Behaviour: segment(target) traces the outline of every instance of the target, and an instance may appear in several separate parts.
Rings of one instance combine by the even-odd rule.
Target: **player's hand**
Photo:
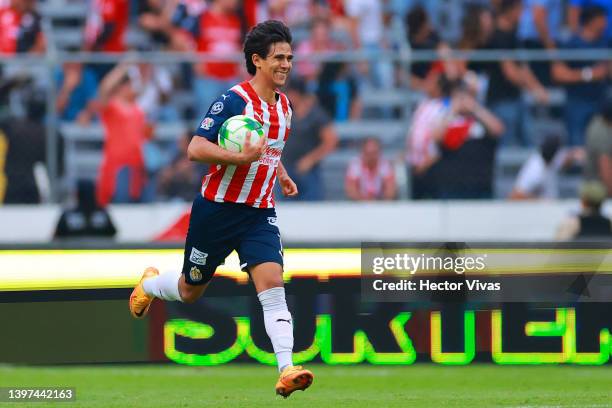
[[[242,151],[239,155],[240,157],[239,164],[249,164],[253,162],[258,160],[264,152],[267,145],[267,138],[263,137],[256,144],[251,144],[251,133],[250,131],[244,143]]]
[[[289,176],[285,175],[283,176],[278,178],[279,184],[281,188],[282,192],[285,197],[292,197],[297,195],[298,194],[298,190],[297,186],[293,180],[289,177]]]

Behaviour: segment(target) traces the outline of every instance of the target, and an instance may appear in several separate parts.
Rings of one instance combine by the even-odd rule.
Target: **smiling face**
[[[284,86],[289,76],[292,66],[293,55],[290,44],[285,42],[271,43],[268,55],[264,59],[257,54],[253,54],[253,64],[257,67],[256,76],[261,78],[272,87],[276,88]]]

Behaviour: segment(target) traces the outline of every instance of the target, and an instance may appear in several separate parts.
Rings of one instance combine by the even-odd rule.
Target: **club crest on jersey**
[[[206,117],[202,122],[200,127],[205,130],[210,130],[214,124],[215,123],[214,119],[210,118],[211,117]]]
[[[193,263],[195,264],[202,265],[206,265],[206,262],[208,254],[200,251],[195,248],[192,248],[189,260]]]
[[[201,272],[198,268],[194,266],[194,267],[191,268],[189,274],[190,278],[193,282],[197,282],[202,280],[203,276]]]
[[[212,106],[210,112],[210,113],[214,115],[219,113],[224,110],[224,106],[223,102],[215,102]]]

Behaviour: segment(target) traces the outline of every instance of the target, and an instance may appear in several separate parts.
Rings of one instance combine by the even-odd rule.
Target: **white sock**
[[[277,360],[279,371],[292,364],[293,334],[293,327],[292,318],[287,306],[285,298],[285,291],[283,287],[276,287],[258,293],[258,297],[262,306],[266,331],[271,341]]]
[[[164,300],[173,301],[182,301],[179,290],[178,284],[181,274],[176,272],[164,272],[157,276],[144,280],[143,285],[144,292],[148,294]]]

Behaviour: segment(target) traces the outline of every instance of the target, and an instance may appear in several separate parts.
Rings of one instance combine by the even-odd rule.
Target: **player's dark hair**
[[[606,16],[606,10],[602,7],[597,5],[593,5],[584,8],[581,13],[580,19],[582,25],[589,24],[593,20],[599,17]]]
[[[270,51],[271,44],[283,42],[291,44],[292,38],[289,28],[282,22],[275,20],[269,20],[256,25],[247,35],[244,44],[244,52],[248,74],[255,75],[256,68],[252,61],[252,56],[256,54],[265,59]]]

